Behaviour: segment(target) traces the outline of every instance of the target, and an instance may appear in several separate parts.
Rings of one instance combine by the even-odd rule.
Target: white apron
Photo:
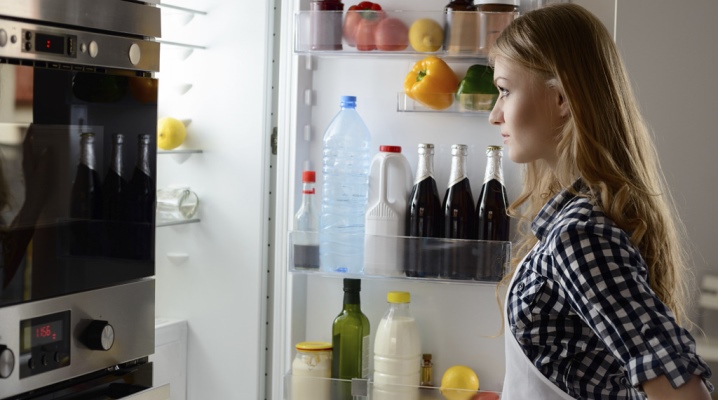
[[[526,257],[523,258],[509,284],[505,300],[505,337],[506,371],[501,400],[524,400],[528,399],[541,400],[552,400],[557,399],[576,400],[564,392],[544,376],[526,356],[510,329],[508,318],[509,296],[516,277]]]

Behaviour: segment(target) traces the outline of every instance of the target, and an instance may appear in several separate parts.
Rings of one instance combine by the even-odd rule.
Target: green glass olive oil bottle
[[[361,279],[344,278],[344,293],[343,308],[340,314],[335,318],[332,328],[332,342],[333,346],[332,363],[332,378],[346,380],[356,378],[367,379],[369,374],[370,326],[368,319],[362,312],[360,306]],[[331,398],[342,399],[351,399],[351,385],[344,382],[336,385],[340,392]]]

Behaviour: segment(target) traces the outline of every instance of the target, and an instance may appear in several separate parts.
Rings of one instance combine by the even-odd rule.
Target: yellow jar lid
[[[301,342],[296,344],[296,349],[302,351],[317,351],[332,350],[332,344],[328,342],[312,341],[308,341],[306,342]]]
[[[387,301],[390,303],[409,303],[410,301],[410,292],[394,291],[392,292],[388,292],[387,297]]]

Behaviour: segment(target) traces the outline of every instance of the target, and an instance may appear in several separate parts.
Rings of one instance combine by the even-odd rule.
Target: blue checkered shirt
[[[539,241],[518,270],[514,283],[509,289],[509,328],[528,358],[547,378],[570,396],[580,399],[644,399],[644,393],[639,390],[641,383],[664,374],[675,388],[682,385],[693,375],[701,375],[711,392],[713,388],[707,380],[711,374],[709,367],[696,354],[695,341],[687,331],[676,324],[673,313],[656,296],[649,285],[647,267],[637,249],[631,245],[628,234],[618,227],[588,198],[574,195],[565,190],[548,201],[533,222],[532,229]],[[581,189],[580,179],[573,187]]]

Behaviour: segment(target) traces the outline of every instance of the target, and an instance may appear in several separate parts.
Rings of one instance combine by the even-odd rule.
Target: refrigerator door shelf
[[[200,149],[176,149],[172,150],[158,150],[157,155],[170,155],[177,164],[182,164],[194,154],[200,154],[204,151]]]
[[[361,379],[344,380],[297,375],[288,372],[285,376],[285,387],[287,391],[283,397],[287,400],[333,400],[343,398],[342,393],[351,393],[353,399],[368,400],[393,399],[397,398],[423,400],[445,400],[440,387],[377,384],[371,380]],[[483,390],[477,391],[458,389],[452,389],[450,394],[451,398],[461,398],[470,399],[474,394],[485,393],[483,399],[489,400],[500,399],[501,393]]]
[[[454,94],[450,94],[454,100],[451,106],[445,109],[441,110],[432,109],[409,97],[402,91],[397,94],[397,112],[404,112],[435,113],[453,113],[471,116],[475,116],[488,117],[498,96],[491,94],[463,94],[458,98],[454,97]]]
[[[444,10],[422,11],[384,10],[379,11],[300,11],[295,14],[294,51],[299,54],[310,54],[322,56],[335,56],[402,57],[407,58],[424,57],[432,55],[443,58],[478,59],[486,61],[488,49],[501,31],[500,29],[518,16],[518,12],[455,11],[451,14],[454,21],[461,21],[461,29],[454,30],[462,35],[451,38],[447,49],[443,49],[445,16]],[[368,30],[384,31],[387,35],[379,34],[373,37],[384,37],[383,42],[360,42],[349,46],[346,33],[352,31]],[[414,35],[415,41],[411,42],[409,33],[412,27],[425,33],[421,41]],[[379,27],[377,21],[390,20],[394,25]],[[358,29],[350,29],[353,24]],[[362,34],[357,36],[368,37]]]
[[[457,284],[487,284],[494,285],[502,279],[510,268],[511,241],[492,241],[372,235],[365,235],[364,243],[372,246],[365,248],[365,257],[364,274],[354,274],[326,271],[319,268],[300,268],[295,263],[295,249],[303,250],[295,245],[299,242],[300,232],[289,232],[288,265],[291,272],[295,273],[321,275],[348,278],[359,278],[398,279]],[[402,269],[410,271],[407,277],[405,274],[397,275],[391,272],[383,273],[379,262],[372,264],[372,260],[383,260],[382,254],[386,259],[399,260],[403,265]],[[425,277],[424,267],[419,268],[416,264],[428,265],[435,273],[429,271],[428,275],[440,275],[435,277]],[[447,265],[467,266],[465,270],[450,270]],[[420,273],[411,273],[418,270]]]

